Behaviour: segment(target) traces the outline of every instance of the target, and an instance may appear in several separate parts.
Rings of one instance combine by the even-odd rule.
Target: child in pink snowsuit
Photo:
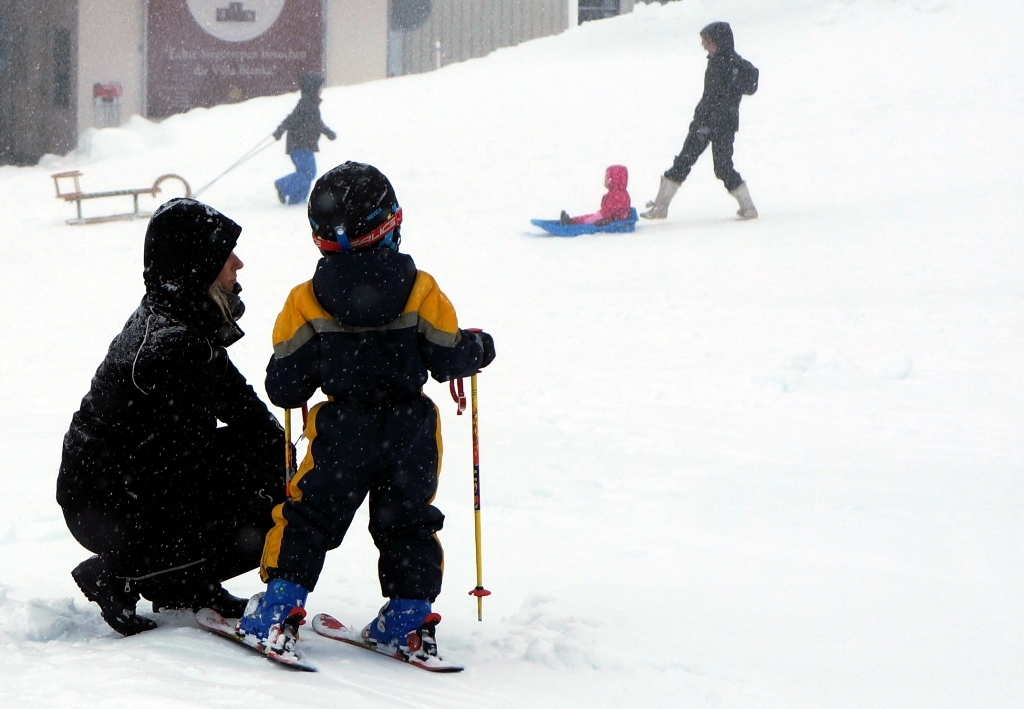
[[[564,224],[596,224],[601,226],[614,221],[621,221],[629,218],[631,207],[631,199],[626,189],[628,181],[628,172],[626,167],[622,165],[613,165],[606,168],[605,179],[605,185],[608,191],[602,199],[600,211],[591,214],[575,217],[571,217],[563,210],[560,221]]]

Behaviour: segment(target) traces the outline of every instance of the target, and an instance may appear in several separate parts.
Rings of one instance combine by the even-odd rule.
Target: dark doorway
[[[578,25],[587,21],[596,20],[620,14],[620,0],[578,0]]]
[[[77,0],[0,0],[0,164],[34,164],[46,153],[66,153],[75,147],[77,132],[76,70],[77,40]]]

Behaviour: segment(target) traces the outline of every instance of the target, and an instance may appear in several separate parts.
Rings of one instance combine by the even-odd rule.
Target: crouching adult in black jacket
[[[214,607],[227,616],[240,617],[246,602],[225,592],[220,582],[258,566],[265,533],[272,527],[271,507],[285,499],[281,472],[284,437],[280,425],[232,363],[225,348],[244,336],[235,321],[243,312],[235,272],[243,265],[233,251],[242,228],[213,209],[191,199],[177,199],[162,205],[149,222],[145,243],[145,297],[112,344],[65,436],[56,494],[71,533],[94,554],[71,573],[87,598],[99,604],[107,624],[126,636],[156,627],[154,621],[134,614],[140,594],[152,601],[154,609]]]

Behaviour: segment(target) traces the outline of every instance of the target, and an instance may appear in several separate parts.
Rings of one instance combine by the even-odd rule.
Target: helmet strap
[[[399,247],[400,237],[396,238],[397,229],[389,232],[385,235],[381,241],[381,246],[385,247],[397,252]]]

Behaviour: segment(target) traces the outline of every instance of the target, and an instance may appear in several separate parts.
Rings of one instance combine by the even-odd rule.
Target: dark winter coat
[[[735,51],[731,27],[726,22],[715,22],[705,27],[700,34],[715,44],[717,49],[714,55],[709,55],[704,80],[704,93],[695,110],[693,121],[696,128],[708,128],[712,133],[737,132],[739,127],[739,107],[743,93],[735,80],[740,66],[744,61]]]
[[[181,199],[164,204],[151,219],[145,242],[145,297],[112,343],[65,437],[56,498],[67,514],[93,510],[118,519],[134,520],[129,527],[184,523],[185,519],[204,515],[240,486],[280,486],[280,480],[243,480],[247,467],[238,466],[229,480],[215,445],[219,420],[255,456],[277,461],[284,444],[280,425],[231,362],[225,347],[243,335],[234,322],[242,309],[237,298],[229,299],[231,314],[215,304],[207,293],[234,247],[241,227],[217,212],[193,200]]]
[[[266,384],[268,396],[276,405],[298,407],[318,389],[334,399],[378,403],[419,397],[429,372],[439,381],[471,375],[486,365],[480,336],[459,329],[453,306],[430,275],[417,269],[411,257],[384,247],[367,250],[337,253],[320,259],[314,278],[292,290],[273,330],[274,355],[268,366]]]
[[[319,151],[319,138],[322,133],[333,141],[337,135],[323,123],[319,106],[321,102],[318,93],[323,83],[323,78],[311,72],[302,75],[300,100],[289,116],[281,123],[274,133],[274,137],[279,140],[287,131],[286,152],[289,154],[297,150]]]

